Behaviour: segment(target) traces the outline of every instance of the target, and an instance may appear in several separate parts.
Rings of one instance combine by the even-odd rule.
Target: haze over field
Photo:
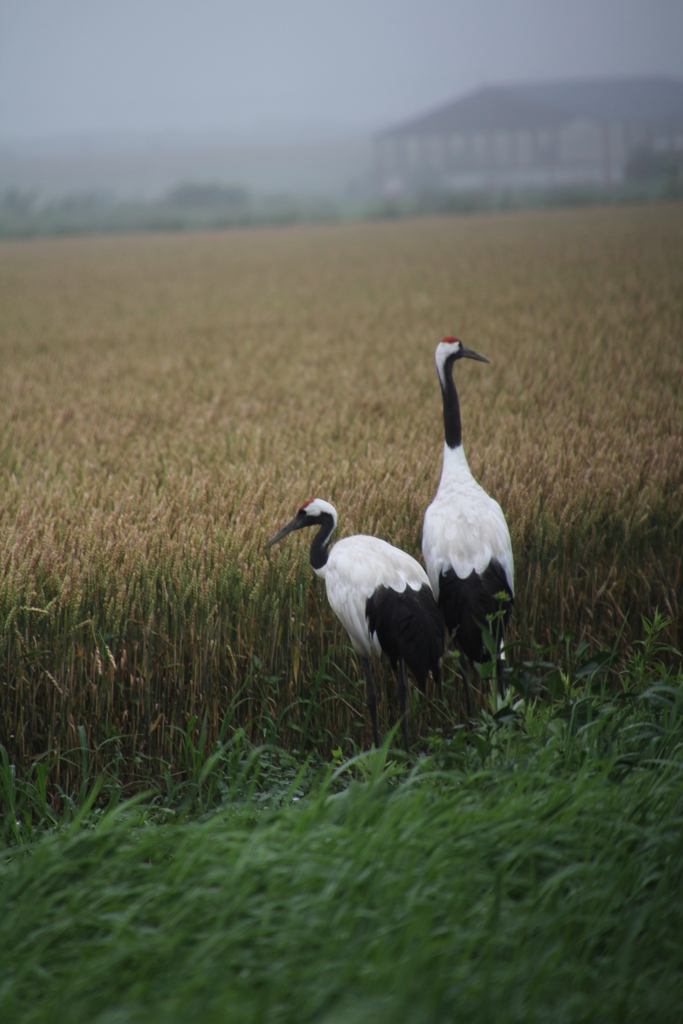
[[[456,4],[438,0],[352,0],[342,5],[301,0],[285,5],[266,0],[244,7],[210,1],[194,6],[174,0],[123,0],[118,5],[72,0],[58,2],[5,0],[0,10],[0,186],[30,188],[48,195],[91,189],[132,196],[152,195],[189,176],[237,181],[256,189],[340,193],[369,172],[371,132],[487,83],[598,76],[683,75],[683,5],[665,0],[645,5],[634,0],[582,0],[550,4],[532,0],[513,5],[501,0]]]

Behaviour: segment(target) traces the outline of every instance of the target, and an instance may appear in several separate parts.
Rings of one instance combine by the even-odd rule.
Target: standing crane
[[[481,629],[489,616],[499,611],[500,602],[496,595],[504,593],[509,597],[497,626],[497,674],[499,690],[503,691],[504,630],[508,623],[514,592],[514,565],[509,531],[501,507],[473,478],[462,447],[460,408],[453,376],[453,364],[463,357],[489,363],[487,358],[467,348],[456,337],[447,337],[436,347],[435,360],[442,392],[445,439],[441,479],[435,498],[426,511],[424,519],[422,550],[428,574],[448,631],[453,636],[460,653],[468,717],[471,713],[468,679],[472,661],[483,662],[487,657]]]
[[[268,540],[265,546],[269,548],[290,533],[306,527],[320,526],[310,546],[310,562],[316,574],[325,580],[328,602],[348,633],[355,651],[362,658],[366,680],[366,696],[371,718],[375,747],[379,748],[376,706],[377,702],[370,664],[372,654],[386,653],[397,676],[406,754],[409,758],[407,711],[406,664],[414,675],[420,690],[424,693],[429,671],[441,692],[440,666],[444,641],[443,621],[434,597],[428,576],[418,562],[405,552],[376,537],[359,535],[341,539],[329,550],[330,541],[337,524],[337,512],[330,502],[317,498],[305,502],[291,521]]]

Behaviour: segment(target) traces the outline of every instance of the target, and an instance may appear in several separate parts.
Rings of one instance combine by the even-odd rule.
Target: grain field
[[[105,749],[107,740],[139,764],[173,759],[178,726],[206,717],[209,740],[225,723],[286,746],[354,749],[370,742],[361,682],[351,651],[308,564],[305,536],[264,554],[263,543],[308,497],[322,496],[338,506],[340,534],[377,533],[419,557],[422,515],[438,484],[442,439],[441,405],[432,352],[443,334],[457,334],[492,363],[457,365],[464,443],[472,471],[507,513],[516,564],[516,599],[511,632],[517,655],[568,634],[591,645],[634,642],[656,607],[672,619],[669,639],[680,646],[683,527],[683,205],[674,205],[176,235],[17,242],[0,244],[0,741],[21,765],[47,750]],[[385,666],[380,709],[384,729],[396,719],[396,696]],[[439,714],[428,700],[414,710],[415,733],[439,722]],[[459,715],[461,692],[455,683],[446,690],[454,719]]]

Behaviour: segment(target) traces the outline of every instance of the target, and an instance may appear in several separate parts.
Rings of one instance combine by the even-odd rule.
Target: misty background
[[[208,0],[192,3],[175,0],[0,0],[0,198],[13,217],[51,208],[83,217],[112,204],[159,204],[226,209],[233,217],[253,208],[277,213],[303,203],[324,217],[342,204],[368,204],[378,191],[375,140],[380,133],[485,86],[576,80],[665,76],[683,81],[683,4],[678,0],[537,0],[460,2],[443,0],[290,0],[257,0],[249,5]]]

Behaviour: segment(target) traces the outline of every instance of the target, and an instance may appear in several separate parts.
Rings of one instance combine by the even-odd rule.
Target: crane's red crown
[[[459,338],[452,336],[447,336],[442,339],[442,343],[449,344],[451,344],[459,342]]]
[[[300,511],[304,509],[312,503],[314,499],[308,499],[308,500],[304,502],[300,508]]]

